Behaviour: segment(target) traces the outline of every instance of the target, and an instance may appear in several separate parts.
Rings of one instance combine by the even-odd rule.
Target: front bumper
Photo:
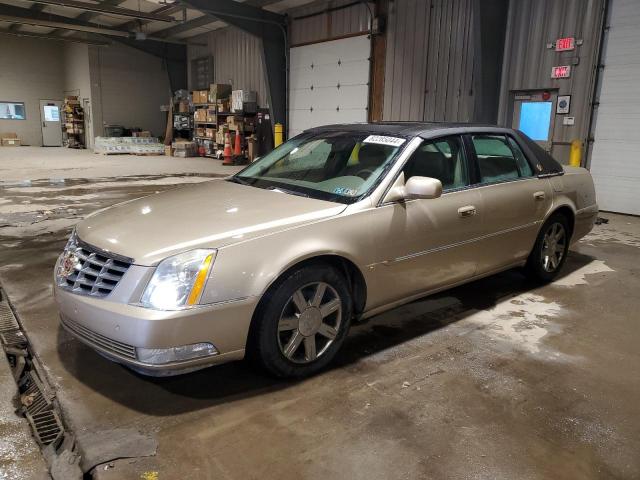
[[[99,298],[75,294],[54,285],[54,295],[59,308],[62,327],[75,337],[109,358],[143,373],[157,375],[179,373],[243,358],[251,319],[259,298],[255,297],[240,300],[207,305],[180,311],[161,311],[110,301],[109,297]],[[219,352],[215,355],[176,362],[161,364],[151,364],[138,361],[135,348],[167,348],[204,342],[212,343]]]

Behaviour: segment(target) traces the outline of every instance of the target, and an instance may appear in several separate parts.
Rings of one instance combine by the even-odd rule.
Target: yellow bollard
[[[579,140],[573,140],[571,143],[570,151],[569,166],[581,167],[582,147],[582,142]]]
[[[274,146],[277,147],[283,143],[283,125],[279,123],[276,123],[274,127]]]

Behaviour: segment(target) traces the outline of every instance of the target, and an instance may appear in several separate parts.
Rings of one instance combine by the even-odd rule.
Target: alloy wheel
[[[565,253],[566,243],[566,234],[564,226],[561,223],[557,222],[551,224],[547,230],[543,238],[541,260],[543,269],[547,272],[554,272],[559,266]]]
[[[336,290],[330,285],[324,282],[315,282],[306,285],[296,290],[286,303],[278,323],[278,343],[282,354],[291,362],[302,364],[310,363],[316,360],[324,354],[337,337],[342,321],[342,302]]]

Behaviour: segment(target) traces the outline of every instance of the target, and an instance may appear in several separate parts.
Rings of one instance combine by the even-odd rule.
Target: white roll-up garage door
[[[599,205],[602,210],[640,215],[640,27],[640,0],[612,0],[610,6],[610,26],[605,45],[601,89],[595,126],[594,139],[591,161],[591,171],[595,182]]]
[[[367,122],[368,88],[370,65],[370,41],[367,35],[353,37],[290,48],[290,57],[289,137],[293,137],[304,130],[313,127],[332,123]]]

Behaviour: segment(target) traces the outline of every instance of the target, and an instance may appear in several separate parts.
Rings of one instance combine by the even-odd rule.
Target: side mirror
[[[440,180],[429,177],[414,176],[409,178],[405,185],[405,198],[410,199],[431,199],[440,197],[442,194],[442,184]]]
[[[440,180],[431,177],[413,176],[403,185],[396,184],[389,192],[385,198],[385,202],[394,202],[403,200],[418,199],[431,199],[440,197],[442,194],[442,184]]]

